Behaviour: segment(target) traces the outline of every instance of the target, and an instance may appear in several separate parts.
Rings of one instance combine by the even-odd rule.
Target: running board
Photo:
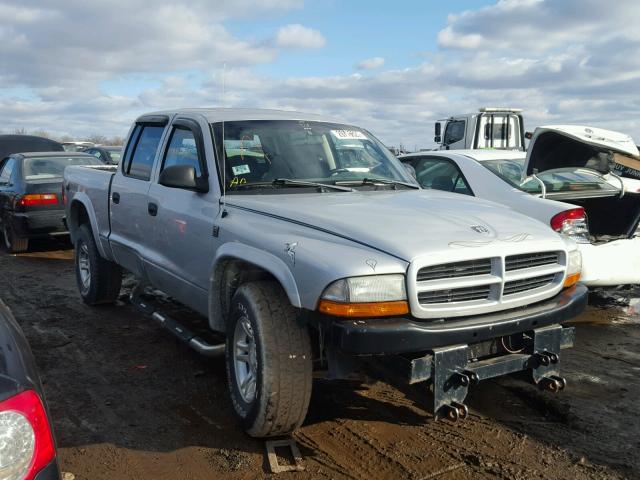
[[[225,343],[216,344],[212,344],[203,339],[194,332],[166,314],[156,309],[153,305],[142,298],[144,291],[144,286],[138,284],[132,291],[130,295],[130,301],[132,305],[142,313],[149,316],[157,322],[165,329],[171,333],[177,338],[200,354],[209,357],[216,357],[224,355],[225,351]]]

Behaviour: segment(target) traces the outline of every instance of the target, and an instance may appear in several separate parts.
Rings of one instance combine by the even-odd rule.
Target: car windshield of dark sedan
[[[260,121],[236,121],[214,124],[217,147],[222,144],[222,132],[224,127],[225,165],[219,167],[226,177],[226,187],[229,192],[258,188],[292,187],[313,187],[309,183],[327,185],[336,189],[340,187],[345,190],[362,186],[383,185],[395,188],[417,188],[415,181],[406,171],[399,161],[376,139],[367,132],[356,127],[338,124],[320,122],[277,120]]]
[[[75,157],[72,156],[68,157],[36,157],[24,159],[23,171],[24,179],[28,181],[33,180],[45,179],[62,177],[65,167],[75,165],[102,165],[104,164],[94,157],[89,156]]]

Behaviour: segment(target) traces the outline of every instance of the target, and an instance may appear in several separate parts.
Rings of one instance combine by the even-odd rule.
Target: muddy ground
[[[636,309],[622,306],[603,308],[595,302],[577,323],[577,347],[563,354],[563,372],[568,381],[568,389],[556,396],[542,392],[514,377],[483,382],[468,396],[471,418],[461,423],[434,422],[424,409],[424,386],[396,388],[380,381],[331,383],[317,379],[307,420],[295,436],[304,458],[305,472],[280,474],[280,478],[429,479],[532,479],[640,478],[640,328]],[[0,253],[0,297],[9,305],[31,343],[42,376],[55,427],[62,469],[80,479],[200,479],[223,478],[246,479],[276,477],[268,472],[263,442],[246,437],[236,425],[228,397],[223,360],[206,360],[180,344],[150,320],[141,317],[123,298],[116,307],[88,308],[77,295],[69,246],[61,243],[56,247],[36,244],[33,252],[16,256]]]

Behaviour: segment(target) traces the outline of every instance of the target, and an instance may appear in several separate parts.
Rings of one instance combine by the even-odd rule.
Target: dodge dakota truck
[[[144,114],[132,125],[119,167],[113,172],[71,166],[65,170],[63,190],[67,222],[74,245],[77,282],[82,299],[89,305],[112,303],[118,298],[124,270],[140,280],[129,296],[133,304],[198,352],[209,356],[225,355],[230,395],[237,416],[248,434],[261,438],[290,433],[303,422],[310,400],[313,370],[332,378],[346,378],[365,364],[408,383],[428,382],[425,395],[436,418],[461,419],[469,413],[464,401],[470,386],[481,380],[526,370],[540,387],[555,392],[566,386],[559,372],[560,349],[573,346],[573,329],[561,325],[586,307],[586,288],[580,285],[581,257],[574,243],[542,223],[485,200],[420,188],[399,161],[367,130],[314,115],[280,111],[233,109],[187,109]],[[208,328],[227,339],[217,343],[167,314],[145,292],[149,287],[162,291],[208,319]]]

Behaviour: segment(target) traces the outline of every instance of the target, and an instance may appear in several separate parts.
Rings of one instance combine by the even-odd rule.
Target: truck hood
[[[573,167],[592,169],[606,175],[614,167],[614,153],[638,158],[639,152],[632,137],[618,132],[593,127],[572,125],[554,125],[536,128],[529,145],[525,165],[525,175],[530,176],[536,171],[540,172],[551,169]]]
[[[392,255],[403,260],[410,261],[420,255],[436,253],[455,248],[466,248],[492,245],[499,246],[501,253],[510,246],[521,249],[523,243],[542,243],[541,248],[548,249],[555,239],[561,249],[563,244],[559,236],[543,223],[520,214],[505,206],[472,197],[433,190],[412,190],[408,191],[360,191],[340,193],[312,193],[257,195],[229,195],[226,199],[226,205],[274,217],[345,238]]]

